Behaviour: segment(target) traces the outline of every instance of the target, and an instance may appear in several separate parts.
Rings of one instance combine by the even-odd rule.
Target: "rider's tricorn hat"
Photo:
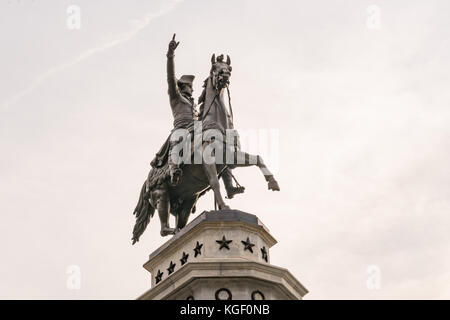
[[[195,76],[193,75],[182,75],[180,79],[177,80],[178,83],[187,84],[191,85],[191,87],[195,78]]]

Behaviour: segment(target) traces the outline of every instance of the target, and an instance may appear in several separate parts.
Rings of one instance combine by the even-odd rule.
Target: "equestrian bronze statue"
[[[199,98],[200,112],[198,113],[192,96],[194,75],[184,75],[179,79],[175,78],[174,53],[179,44],[174,35],[169,44],[167,55],[167,75],[169,99],[174,119],[174,127],[169,136],[151,163],[152,167],[141,189],[139,200],[134,212],[136,219],[132,240],[133,244],[138,241],[157,209],[161,225],[161,236],[175,234],[187,224],[190,214],[194,213],[197,200],[209,190],[213,190],[215,203],[219,210],[229,209],[221,194],[219,178],[223,179],[229,200],[237,193],[242,193],[245,189],[238,184],[233,186],[233,177],[231,170],[238,167],[257,166],[263,174],[270,190],[279,191],[279,186],[273,175],[268,169],[259,155],[251,155],[240,150],[239,137],[234,127],[231,106],[229,111],[224,102],[224,92],[227,91],[229,97],[229,86],[232,68],[230,56],[224,62],[224,56],[212,56],[210,74],[204,82],[202,94]],[[169,214],[175,215],[176,228],[169,227]]]

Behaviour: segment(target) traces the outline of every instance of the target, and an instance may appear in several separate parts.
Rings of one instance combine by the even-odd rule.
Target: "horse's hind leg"
[[[154,205],[158,211],[159,216],[161,225],[161,230],[160,232],[161,236],[166,236],[175,233],[175,229],[169,227],[169,202],[168,191],[165,189],[160,189],[152,191],[152,201]]]
[[[187,223],[191,213],[192,209],[196,202],[196,198],[192,198],[194,199],[184,201],[183,206],[178,216],[176,216],[176,227],[175,232],[179,231],[186,226]]]
[[[275,191],[279,191],[280,189],[278,183],[270,171],[264,163],[262,158],[258,155],[252,155],[242,151],[237,150],[235,154],[236,157],[235,162],[231,167],[245,167],[255,165],[260,169],[264,176],[266,181],[268,182],[268,189]]]

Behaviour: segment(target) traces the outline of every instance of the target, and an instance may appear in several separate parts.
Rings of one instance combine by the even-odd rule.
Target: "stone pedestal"
[[[236,210],[205,211],[149,256],[149,260],[144,264],[144,268],[151,273],[151,289],[141,295],[138,299],[162,300],[160,299],[179,300],[193,299],[198,300],[212,300],[217,299],[224,300],[301,299],[308,291],[288,270],[270,264],[270,249],[276,242],[267,229],[255,215],[250,214]]]

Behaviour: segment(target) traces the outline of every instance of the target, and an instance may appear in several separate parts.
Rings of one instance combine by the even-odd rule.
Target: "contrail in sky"
[[[53,67],[36,77],[30,84],[30,85],[2,103],[4,107],[7,107],[13,105],[23,97],[31,92],[44,82],[45,80],[86,59],[96,54],[128,41],[149,25],[153,20],[164,15],[174,9],[176,4],[183,0],[177,0],[170,4],[166,5],[157,12],[148,14],[134,26],[130,31],[118,34],[113,37],[113,39],[100,45],[87,50],[83,52],[71,60],[59,65]]]

